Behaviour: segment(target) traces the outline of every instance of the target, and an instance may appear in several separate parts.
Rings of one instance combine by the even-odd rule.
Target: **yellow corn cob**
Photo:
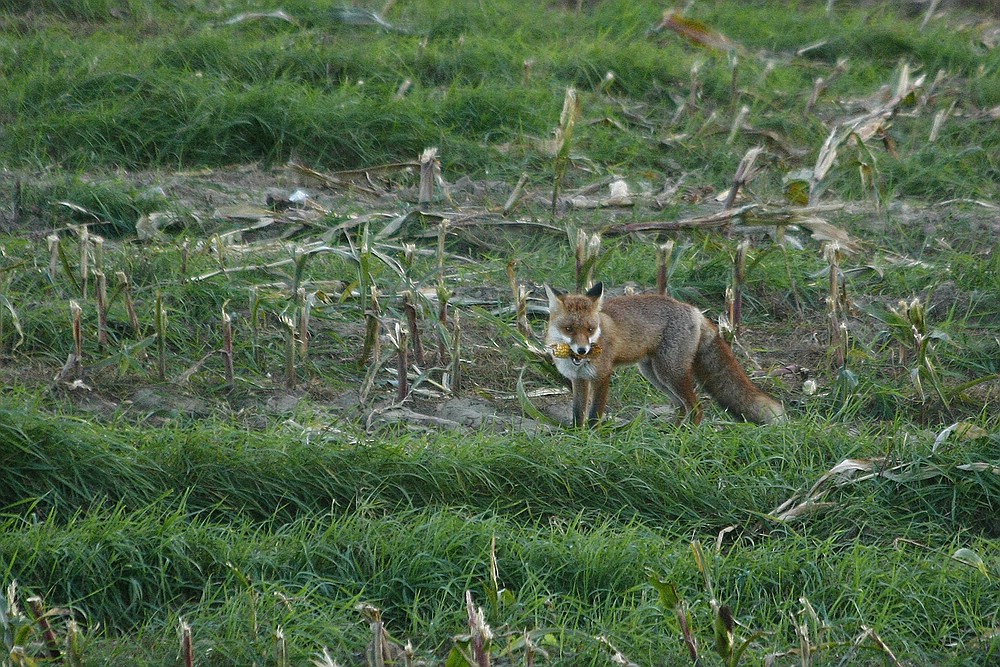
[[[591,359],[600,355],[602,351],[601,345],[593,345],[588,353],[581,355],[572,352],[570,345],[565,343],[558,343],[551,346],[553,357],[558,358]]]

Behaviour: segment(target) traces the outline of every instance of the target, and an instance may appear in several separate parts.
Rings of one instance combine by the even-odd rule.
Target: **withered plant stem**
[[[750,244],[749,239],[745,239],[739,243],[735,257],[734,264],[732,292],[732,303],[729,315],[734,334],[740,333],[742,315],[742,306],[746,266],[746,259]]]
[[[283,629],[279,626],[275,631],[276,649],[276,659],[278,667],[290,667],[290,662],[288,653],[287,642]]]
[[[409,364],[408,355],[408,335],[405,329],[397,322],[395,328],[397,347],[397,362],[396,366],[397,374],[397,401],[401,402],[405,400],[409,394],[408,373]]]
[[[285,331],[285,356],[284,381],[286,389],[292,389],[297,385],[296,364],[296,343],[295,339],[296,325],[294,318],[290,317],[282,317]]]
[[[485,622],[484,614],[482,608],[477,608],[474,603],[471,591],[466,590],[466,608],[470,633],[470,642],[472,650],[472,656],[475,667],[490,667],[491,663],[490,649],[493,637],[491,629]]]
[[[83,372],[82,359],[83,338],[82,329],[82,309],[77,301],[71,299],[70,304],[72,323],[72,333],[74,344],[74,357],[72,363],[72,372],[74,379],[82,379]]]
[[[362,403],[366,402],[369,394],[374,384],[375,377],[382,363],[381,354],[381,346],[379,334],[381,323],[381,315],[378,300],[378,292],[373,284],[370,291],[369,309],[365,312],[366,332],[362,360],[359,365],[362,369],[370,358],[370,363],[364,379],[359,390],[359,398]]]
[[[447,288],[442,281],[438,286],[437,293],[439,305],[438,316],[439,329],[438,344],[438,357],[439,365],[444,366],[447,359],[447,350],[448,344],[446,339],[449,317],[449,304],[450,294]]]
[[[103,237],[96,235],[92,235],[93,255],[93,260],[95,272],[103,272],[104,268],[104,245],[105,241]]]
[[[563,109],[561,113],[559,125],[556,132],[556,154],[554,162],[554,174],[551,207],[551,216],[556,216],[558,200],[562,186],[570,161],[570,153],[574,128],[581,111],[575,88],[568,88],[565,93]]]
[[[520,198],[524,187],[528,179],[528,173],[522,173],[517,183],[503,206],[502,213],[505,216],[509,214]]]
[[[98,344],[101,351],[105,350],[108,343],[107,316],[107,292],[106,277],[103,271],[98,270],[95,274],[97,279],[97,292],[96,296],[97,302],[98,326]]]
[[[51,659],[56,659],[60,657],[59,643],[57,637],[50,624],[46,615],[43,603],[41,598],[37,596],[32,596],[27,599],[28,606],[29,606],[44,639],[47,656]]]
[[[378,299],[378,291],[373,284],[370,289],[369,300],[369,306],[364,315],[366,331],[362,349],[358,364],[361,369],[368,363],[369,358],[374,355],[378,347],[378,339],[381,314]]]
[[[730,108],[731,112],[734,111],[739,100],[738,77],[739,73],[739,61],[735,53],[731,53],[730,56],[731,76],[730,85]]]
[[[260,321],[261,317],[259,292],[256,286],[249,287],[249,317],[251,329],[251,343],[253,350],[254,363],[259,370],[263,370],[263,351],[260,345],[259,337]]]
[[[232,332],[232,320],[224,305],[222,313],[222,326],[223,342],[222,353],[224,362],[225,382],[228,387],[232,387],[234,383],[233,337]]]
[[[157,368],[158,378],[162,381],[166,379],[166,339],[167,315],[162,302],[162,293],[157,290],[155,300],[154,327],[155,327],[157,339]]]
[[[410,338],[412,342],[415,363],[422,369],[425,364],[425,360],[424,349],[420,334],[418,319],[418,313],[413,290],[407,290],[404,295],[404,310],[407,322]]]
[[[456,310],[453,316],[453,328],[451,346],[451,352],[452,356],[450,369],[451,379],[451,384],[450,388],[453,395],[457,396],[460,392],[462,383],[461,366],[461,333],[460,312]]]
[[[83,299],[87,298],[88,291],[89,269],[89,247],[90,243],[89,230],[87,226],[83,226],[80,232],[80,245],[79,249],[80,253],[81,293]]]
[[[180,650],[183,661],[185,667],[194,667],[194,654],[191,625],[182,619],[180,620],[181,629]]]
[[[444,367],[447,357],[447,347],[446,334],[448,322],[448,303],[450,296],[445,279],[445,244],[447,229],[447,220],[442,220],[439,225],[437,255],[437,295],[439,304],[438,315],[439,326],[438,330],[438,363]]]
[[[435,167],[437,159],[437,148],[429,148],[424,150],[419,159],[420,165],[420,177],[418,199],[418,207],[420,211],[428,211],[433,200],[435,173]]]
[[[50,253],[49,262],[49,279],[54,283],[58,267],[60,251],[60,237],[56,234],[50,234],[47,238],[49,253]]]
[[[844,368],[847,361],[846,347],[847,327],[846,321],[847,307],[846,287],[839,264],[841,256],[840,246],[836,243],[828,243],[824,248],[824,256],[829,266],[829,289],[827,298],[828,338],[829,351],[834,357],[836,368]]]
[[[141,337],[141,330],[139,321],[134,302],[130,281],[127,275],[121,271],[117,271],[116,276],[125,299],[125,305],[130,324],[137,337]]]
[[[448,221],[443,219],[439,222],[437,245],[437,270],[439,283],[443,284],[445,277],[445,245]]]
[[[513,300],[515,305],[516,323],[519,333],[528,337],[533,337],[533,332],[528,321],[527,312],[527,302],[528,292],[526,288],[517,282],[515,269],[518,260],[513,260],[507,263],[506,269]]]
[[[84,663],[83,656],[84,651],[83,646],[83,634],[78,623],[75,619],[71,618],[67,622],[66,628],[65,655],[66,664],[70,667],[83,667]]]
[[[585,231],[581,229],[577,231],[575,241],[576,269],[576,286],[577,292],[581,292],[592,285],[594,271],[601,246],[601,233],[594,233],[588,237]],[[571,243],[574,241],[569,231]]]
[[[299,309],[299,337],[300,357],[304,363],[308,360],[309,345],[310,341],[309,330],[311,311],[311,303],[309,297],[304,288],[298,288],[297,293],[297,298]]]

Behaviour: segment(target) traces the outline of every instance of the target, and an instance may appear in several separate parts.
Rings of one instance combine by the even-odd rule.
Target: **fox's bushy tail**
[[[751,382],[728,346],[711,323],[703,332],[694,362],[694,371],[697,378],[704,388],[726,409],[748,421],[763,424],[778,422],[784,420],[784,409],[780,402],[758,388]]]

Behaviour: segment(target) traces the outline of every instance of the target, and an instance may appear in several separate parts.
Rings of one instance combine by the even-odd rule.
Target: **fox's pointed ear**
[[[558,308],[559,304],[561,300],[561,293],[557,291],[550,287],[546,284],[544,287],[548,298],[549,304],[549,310],[551,311]]]
[[[603,282],[598,282],[586,292],[586,296],[596,301],[600,304],[602,300],[603,296]]]

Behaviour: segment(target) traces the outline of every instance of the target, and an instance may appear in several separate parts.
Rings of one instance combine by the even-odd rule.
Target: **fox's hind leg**
[[[693,374],[676,371],[668,365],[651,359],[645,359],[638,364],[639,371],[651,384],[671,398],[680,409],[680,418],[691,417],[695,424],[700,424],[702,417],[702,410],[695,391]]]

